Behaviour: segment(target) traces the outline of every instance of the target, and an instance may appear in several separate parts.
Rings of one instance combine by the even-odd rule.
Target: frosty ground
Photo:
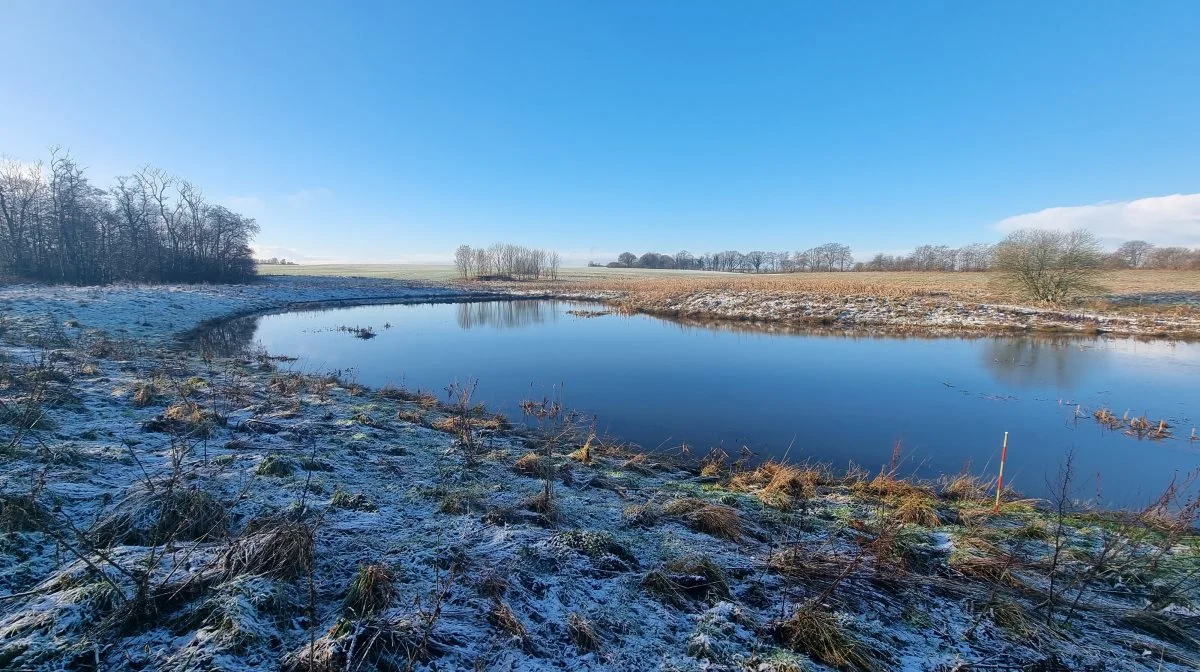
[[[278,353],[220,351],[178,340],[202,322],[305,303],[458,300],[479,296],[460,289],[389,280],[294,277],[232,287],[7,287],[0,291],[2,462],[0,477],[0,669],[593,670],[1185,670],[1200,667],[1197,606],[1200,545],[1194,532],[1196,505],[1170,493],[1143,512],[1098,512],[1020,500],[1012,492],[994,515],[984,484],[964,474],[934,483],[908,483],[889,471],[837,473],[816,465],[746,465],[715,455],[694,462],[595,437],[552,404],[526,407],[539,428],[528,431],[471,404],[468,393],[435,396],[397,389],[372,390],[325,372],[295,372]]]

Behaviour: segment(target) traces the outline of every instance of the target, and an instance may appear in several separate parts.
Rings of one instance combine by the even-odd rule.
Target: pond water
[[[435,392],[444,399],[448,382],[478,379],[475,400],[517,419],[521,399],[557,398],[572,410],[595,416],[598,430],[654,450],[689,445],[697,456],[717,445],[735,457],[744,445],[758,455],[829,463],[840,469],[852,462],[873,471],[888,463],[898,440],[903,458],[901,473],[929,477],[968,469],[993,477],[1004,432],[1010,433],[1006,481],[1029,496],[1042,496],[1068,450],[1074,448],[1078,486],[1074,495],[1110,506],[1140,506],[1161,492],[1170,480],[1200,466],[1200,441],[1188,440],[1200,416],[1200,345],[1113,339],[1010,337],[958,338],[893,338],[758,332],[726,326],[688,326],[648,316],[576,316],[567,311],[596,310],[599,306],[549,301],[504,301],[474,303],[368,306],[266,315],[243,322],[240,339],[255,339],[272,354],[300,357],[291,367],[308,373],[353,368],[356,381],[372,386],[392,384]],[[1141,440],[1101,427],[1090,415],[1098,407],[1166,420],[1175,436],[1165,440]],[[377,336],[366,340],[336,329],[341,326],[371,327]]]

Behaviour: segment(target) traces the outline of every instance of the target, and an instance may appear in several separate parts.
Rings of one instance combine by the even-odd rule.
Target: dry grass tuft
[[[710,503],[700,499],[684,497],[670,501],[663,508],[664,514],[679,518],[691,528],[718,538],[737,540],[742,535],[742,526],[738,512],[731,507]]]
[[[171,540],[211,540],[225,536],[227,532],[227,519],[225,507],[207,492],[199,488],[176,484],[160,486],[153,490],[138,487],[115,507],[114,512],[98,524],[93,535],[99,544],[107,546],[115,544],[149,546],[159,545]]]
[[[648,572],[642,581],[642,587],[655,596],[679,608],[685,608],[690,600],[713,601],[727,599],[730,595],[730,588],[724,572],[712,559],[704,555],[694,555],[668,561],[663,567]]]
[[[873,495],[880,498],[898,500],[914,494],[928,495],[932,494],[928,488],[915,484],[901,478],[897,478],[894,474],[882,471],[869,481],[857,481],[851,487],[856,493]]]
[[[431,424],[432,428],[440,431],[455,434],[462,434],[466,428],[473,430],[480,430],[501,431],[509,428],[510,424],[504,416],[498,414],[493,416],[464,418],[459,415],[453,415],[436,421]]]
[[[497,598],[493,602],[487,617],[488,621],[499,630],[520,641],[525,642],[527,638],[527,632],[525,627],[512,609],[504,602]]]
[[[991,618],[996,625],[1019,637],[1026,637],[1038,631],[1038,623],[1033,615],[1020,603],[1010,599],[996,598],[984,605],[984,610]]]
[[[646,502],[639,504],[633,504],[626,507],[622,513],[624,520],[631,525],[643,527],[648,527],[654,525],[661,516],[661,510],[651,502]]]
[[[526,498],[520,502],[521,507],[527,510],[540,515],[548,522],[552,522],[558,519],[559,513],[554,498],[543,489],[536,494]]]
[[[336,489],[331,498],[330,507],[359,511],[376,512],[378,508],[367,496],[362,493],[352,493],[340,489]]]
[[[945,499],[953,501],[980,501],[987,498],[988,485],[975,476],[967,473],[961,473],[944,480],[941,490],[941,494]]]
[[[156,402],[158,396],[156,387],[153,382],[141,382],[136,384],[133,399],[134,407],[143,408]]]
[[[828,481],[827,475],[817,469],[783,464],[778,462],[770,461],[753,470],[739,473],[733,476],[730,481],[730,487],[735,490],[753,493],[765,505],[781,509],[789,509],[798,501],[802,501],[815,495],[817,486]]]
[[[800,608],[790,617],[774,624],[774,634],[777,641],[791,650],[808,655],[826,665],[843,670],[856,670],[862,672],[872,672],[882,668],[873,651],[845,632],[835,615],[810,605]]]
[[[175,434],[186,434],[193,437],[202,438],[211,437],[215,432],[217,427],[225,424],[225,419],[214,411],[207,409],[195,402],[185,400],[173,403],[161,414],[141,425],[145,431],[170,433]]]
[[[553,466],[548,458],[533,452],[529,452],[517,459],[513,466],[513,470],[522,475],[534,478],[551,478]]]
[[[293,461],[286,457],[276,453],[271,453],[266,456],[258,465],[255,470],[256,474],[261,476],[286,477],[293,475],[296,465]]]
[[[956,540],[955,547],[948,561],[948,566],[962,575],[991,584],[1019,587],[1021,583],[1011,572],[1018,567],[1015,558],[996,545],[979,537],[965,535]]]
[[[351,581],[346,597],[343,602],[343,609],[350,617],[363,618],[387,609],[397,594],[392,573],[386,565],[379,563],[361,566]]]
[[[592,445],[595,438],[595,434],[590,434],[582,447],[569,453],[568,457],[589,466],[593,463],[593,458]]]
[[[942,524],[934,504],[934,500],[923,494],[916,492],[912,492],[901,498],[896,507],[896,514],[901,523],[912,524],[928,527],[935,527]]]
[[[394,671],[414,669],[414,662],[426,659],[428,652],[421,628],[411,620],[388,621],[372,618],[351,622],[340,620],[323,636],[284,656],[279,668],[285,672],[331,672],[337,670],[383,670]]]
[[[567,632],[572,641],[581,652],[599,651],[600,647],[600,641],[591,623],[586,618],[572,611],[567,617]]]
[[[50,516],[31,496],[0,495],[0,532],[6,533],[40,531],[50,522]]]
[[[1152,636],[1163,641],[1168,641],[1195,649],[1200,649],[1200,640],[1192,626],[1185,623],[1181,625],[1180,620],[1186,621],[1186,617],[1165,612],[1157,612],[1146,610],[1128,611],[1119,618],[1119,622],[1131,628]]]
[[[255,521],[231,544],[222,557],[222,565],[227,576],[231,577],[246,574],[265,575],[283,579],[291,579],[311,571],[315,555],[315,529],[297,521],[273,519]]]

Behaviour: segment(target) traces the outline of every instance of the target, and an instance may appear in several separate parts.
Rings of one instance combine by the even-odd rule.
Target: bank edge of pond
[[[645,314],[674,320],[721,324],[780,325],[799,332],[816,333],[877,334],[912,337],[1019,335],[1066,335],[1084,337],[1119,337],[1150,341],[1161,340],[1188,342],[1200,341],[1200,318],[1171,318],[1164,314],[1135,315],[1020,305],[994,304],[956,300],[951,297],[933,296],[893,299],[885,297],[843,296],[831,301],[830,296],[760,292],[714,292],[668,297],[646,297],[623,291],[575,291],[568,287],[530,290],[513,283],[496,283],[495,291],[530,298],[588,301],[606,304],[621,312]],[[447,286],[466,286],[462,283]]]
[[[820,662],[846,669],[894,669],[941,663],[944,669],[971,669],[972,660],[1062,670],[1152,655],[1170,670],[1195,665],[1195,585],[1163,595],[1195,562],[1200,549],[1192,529],[1161,509],[1142,516],[1073,511],[1062,520],[1030,502],[1007,500],[994,516],[983,484],[964,477],[932,485],[861,472],[839,477],[823,468],[768,466],[748,470],[715,458],[690,465],[575,435],[546,454],[548,435],[519,431],[482,409],[454,409],[431,397],[392,388],[372,391],[348,381],[289,372],[267,358],[211,358],[144,348],[94,332],[40,355],[28,342],[9,340],[6,403],[37,393],[48,423],[10,446],[4,474],[3,585],[11,598],[0,600],[0,658],[6,666],[75,658],[176,669],[213,663],[232,669],[397,662],[468,668],[479,660],[533,670],[585,665],[635,670],[651,659],[671,669],[796,670]],[[216,524],[183,536],[163,518],[176,506],[166,493],[182,492]],[[137,580],[118,571],[153,558],[148,603],[114,597],[137,595]],[[1044,606],[1051,574],[1061,585],[1048,626]],[[1045,560],[1057,545],[1062,563],[1048,573]],[[60,562],[64,543],[82,553]],[[285,546],[292,555],[261,554]]]

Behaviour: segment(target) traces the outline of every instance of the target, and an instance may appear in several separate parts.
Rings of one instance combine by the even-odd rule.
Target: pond
[[[445,388],[452,381],[478,380],[475,400],[517,419],[522,399],[558,398],[569,409],[594,416],[598,430],[654,450],[689,445],[696,456],[715,446],[735,457],[744,445],[760,456],[829,463],[842,470],[851,462],[874,471],[889,463],[897,441],[903,458],[900,473],[928,478],[964,470],[994,477],[1004,431],[1010,434],[1006,481],[1029,496],[1042,496],[1069,449],[1074,449],[1078,485],[1075,496],[1110,506],[1142,506],[1170,482],[1200,465],[1200,441],[1188,440],[1200,417],[1200,344],[1126,340],[1033,337],[905,338],[761,332],[726,325],[689,326],[649,316],[586,315],[602,306],[552,301],[492,301],[474,303],[366,306],[266,315],[243,322],[241,338],[256,340],[272,354],[299,357],[290,367],[311,373],[351,369],[357,382],[372,386],[391,384],[431,391],[446,399]],[[1165,419],[1173,436],[1163,440],[1140,439],[1102,427],[1090,413],[1104,406],[1115,414]],[[376,336],[362,339],[338,327],[369,327]]]

